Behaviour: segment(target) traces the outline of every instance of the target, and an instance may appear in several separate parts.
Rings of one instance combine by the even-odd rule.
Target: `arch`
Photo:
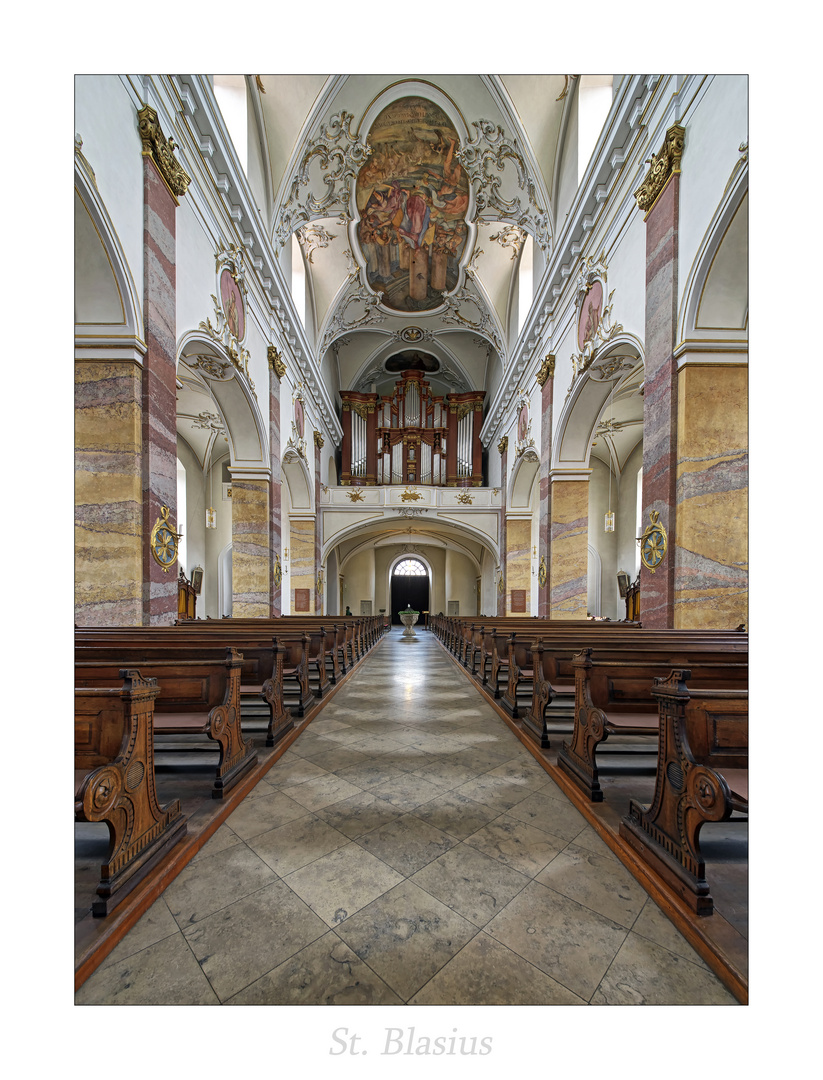
[[[184,363],[198,380],[204,384],[214,401],[226,430],[230,452],[231,467],[235,473],[242,471],[247,479],[271,479],[268,422],[263,417],[253,391],[246,378],[234,364],[228,354],[220,343],[198,331],[184,333],[178,344],[178,363]]]
[[[327,552],[353,537],[359,532],[372,528],[378,525],[388,534],[391,528],[401,524],[403,533],[408,531],[408,519],[402,515],[398,514],[389,517],[371,518],[365,521],[358,521],[334,534],[332,539],[325,542],[322,552],[321,561],[325,561]],[[438,525],[458,535],[464,533],[484,548],[489,551],[495,561],[495,566],[500,564],[500,554],[498,546],[487,534],[467,524],[440,518],[436,520]],[[462,548],[457,542],[453,542],[455,549],[474,561],[479,570],[481,564],[470,552]],[[359,546],[352,549],[346,556],[341,565],[341,572],[346,562],[361,548]],[[363,543],[372,543],[372,537]],[[432,532],[431,537],[438,537],[436,533]],[[446,541],[448,547],[450,542]]]
[[[518,458],[513,466],[507,487],[507,511],[525,512],[531,510],[531,503],[533,487],[539,475],[540,463],[538,455],[532,451],[527,451]]]
[[[327,486],[331,487],[338,485],[337,467],[336,466],[335,456],[333,454],[328,457],[327,478]]]
[[[305,459],[294,450],[290,449],[284,455],[281,462],[281,472],[288,488],[291,512],[298,512],[302,513],[315,511],[314,492],[314,479],[310,472]]]
[[[81,349],[86,338],[98,345],[102,339],[143,356],[145,352],[141,295],[135,283],[122,245],[84,157],[77,146],[75,160],[75,251],[75,345]]]
[[[611,341],[598,352],[588,370],[577,380],[562,408],[553,442],[551,469],[588,469],[589,460],[595,429],[611,394],[612,384],[610,380],[599,380],[592,377],[592,371],[608,360],[623,357],[633,366],[616,383],[616,392],[631,381],[643,364],[643,350],[641,342],[633,334],[621,334]]]
[[[588,558],[587,591],[588,595],[587,608],[589,614],[596,617],[600,617],[602,604],[602,562],[600,554],[592,545],[587,544]]]
[[[434,576],[431,564],[427,558],[417,552],[412,553],[401,552],[387,565],[386,584],[386,595],[388,599],[390,609],[394,608],[391,602],[392,596],[392,584],[396,567],[407,559],[413,559],[421,563],[425,567],[429,601],[430,605],[433,594],[434,584]],[[389,621],[394,623],[396,614],[393,610],[389,610]]]
[[[724,193],[695,256],[684,290],[678,325],[678,341],[682,343],[705,337],[715,344],[720,329],[729,340],[738,340],[744,348],[748,335],[748,226],[747,221],[748,163],[744,162]],[[725,307],[729,311],[745,310],[744,319],[729,319],[743,325],[714,326]],[[704,303],[709,287],[725,292],[711,314],[707,314]]]

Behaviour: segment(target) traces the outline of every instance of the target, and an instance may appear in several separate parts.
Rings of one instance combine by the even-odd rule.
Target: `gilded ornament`
[[[507,450],[508,446],[508,436],[504,436],[498,444],[498,450],[501,455],[505,454]]]
[[[166,139],[159,125],[156,111],[146,104],[138,113],[140,133],[144,155],[151,157],[172,193],[176,196],[184,195],[191,180],[174,157],[172,152],[176,147],[172,139]]]
[[[664,144],[659,154],[653,155],[649,161],[650,169],[643,183],[634,193],[638,208],[645,213],[650,209],[660,194],[670,176],[680,172],[680,166],[684,145],[685,129],[680,125],[673,125],[666,133]]]
[[[538,583],[540,588],[545,587],[547,579],[547,569],[545,561],[545,556],[541,555],[538,573]]]
[[[457,502],[466,505],[471,505],[473,502],[472,496],[466,491],[460,493],[457,497]]]
[[[361,487],[345,493],[352,503],[361,501],[365,501],[363,493]]]
[[[650,513],[651,524],[644,531],[641,541],[641,559],[644,565],[653,573],[662,561],[667,551],[667,532],[659,522],[660,514],[653,509]]]
[[[161,505],[161,517],[157,519],[150,536],[150,547],[152,555],[165,573],[171,569],[178,557],[180,533],[175,530],[169,522],[168,517],[170,511],[168,506]]]
[[[273,570],[273,578],[275,586],[279,588],[282,581],[282,567],[279,555],[275,554]]]
[[[282,358],[281,354],[275,346],[272,345],[267,348],[267,356],[270,370],[274,370],[279,379],[282,379],[286,372],[286,366]]]
[[[324,440],[322,435],[320,431],[316,430],[314,432],[314,444],[318,449],[322,449],[324,444]]]
[[[556,358],[551,354],[547,354],[536,376],[538,382],[541,387],[545,385],[546,381],[554,376]]]
[[[411,489],[408,484],[405,491],[399,496],[403,502],[417,501],[423,498],[423,495]]]

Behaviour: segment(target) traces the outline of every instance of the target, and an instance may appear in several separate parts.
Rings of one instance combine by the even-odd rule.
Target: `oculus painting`
[[[381,294],[382,304],[396,311],[428,311],[442,304],[442,297],[457,287],[460,260],[469,236],[465,218],[469,203],[469,179],[457,159],[460,139],[442,108],[425,99],[414,97],[397,100],[381,112],[371,128],[368,140],[373,152],[357,177],[356,195],[359,217],[358,238],[367,266],[367,279],[372,291]]]

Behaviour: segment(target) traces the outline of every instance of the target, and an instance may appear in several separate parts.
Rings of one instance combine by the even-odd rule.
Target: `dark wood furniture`
[[[162,807],[157,800],[153,751],[153,716],[155,701],[160,691],[156,679],[143,677],[138,670],[120,669],[116,674],[118,685],[75,690],[75,821],[106,823],[109,835],[109,850],[102,868],[91,913],[98,918],[109,914],[159,863],[168,851],[187,833],[187,823],[178,799]]]

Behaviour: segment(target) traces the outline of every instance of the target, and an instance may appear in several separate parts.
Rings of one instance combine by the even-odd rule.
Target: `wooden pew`
[[[267,710],[266,746],[272,746],[292,728],[295,717],[301,718],[316,700],[309,686],[308,652],[309,638],[297,635],[279,640],[270,636],[270,623],[253,622],[241,627],[228,620],[210,620],[199,622],[187,622],[173,626],[81,628],[75,632],[76,651],[96,649],[99,656],[111,659],[128,657],[130,663],[162,658],[173,646],[179,659],[222,658],[228,645],[242,653],[241,678],[241,715],[253,714],[256,705]]]
[[[159,689],[155,678],[144,679],[138,670],[122,669],[116,673],[121,685],[91,689],[75,689],[75,821],[106,823],[109,835],[109,848],[92,905],[93,917],[106,916],[153,870],[169,850],[187,833],[187,819],[181,812],[179,799],[162,806],[157,801],[153,749],[153,710]]]
[[[672,647],[665,645],[620,655],[618,659],[592,659],[592,648],[585,648],[573,658],[575,677],[574,731],[571,742],[564,742],[558,753],[557,764],[593,802],[602,801],[596,758],[597,748],[612,734],[658,736],[659,724],[657,702],[652,692],[654,681],[671,671]],[[689,663],[695,683],[703,689],[723,689],[746,690],[748,683],[748,657],[731,647],[709,643],[702,651],[696,642],[691,646]]]
[[[141,671],[148,677],[157,678],[159,692],[154,711],[154,732],[174,735],[203,734],[218,744],[219,760],[211,793],[213,798],[221,798],[256,764],[257,756],[252,743],[247,743],[242,734],[240,720],[240,670],[243,657],[233,648],[226,648],[223,660],[179,660],[170,646],[168,658],[141,662]],[[75,681],[78,688],[108,687],[121,666],[116,660],[75,659]]]
[[[667,651],[657,656],[671,667],[690,655],[703,653],[706,648],[716,647],[735,655],[746,656],[748,651],[748,636],[738,630],[650,630],[638,628],[637,633],[628,636],[610,633],[605,628],[593,633],[582,630],[578,633],[572,630],[543,635],[528,645],[528,637],[513,637],[509,646],[510,655],[507,689],[500,702],[514,718],[521,718],[525,730],[545,749],[550,748],[549,723],[556,718],[557,706],[566,709],[574,707],[575,679],[573,656],[584,647],[596,646],[598,656],[619,659],[614,650],[628,649],[637,658],[642,650],[661,647]],[[531,692],[529,705],[524,709],[517,697],[524,684]],[[529,668],[523,672],[519,666],[528,653],[532,655]]]
[[[730,820],[735,813],[748,813],[748,694],[743,690],[689,691],[687,684],[694,674],[688,669],[674,669],[667,678],[657,678],[651,692],[658,701],[660,735],[655,790],[651,804],[647,807],[632,800],[619,828],[620,835],[693,911],[702,916],[712,914],[713,902],[698,838],[704,823]]]

